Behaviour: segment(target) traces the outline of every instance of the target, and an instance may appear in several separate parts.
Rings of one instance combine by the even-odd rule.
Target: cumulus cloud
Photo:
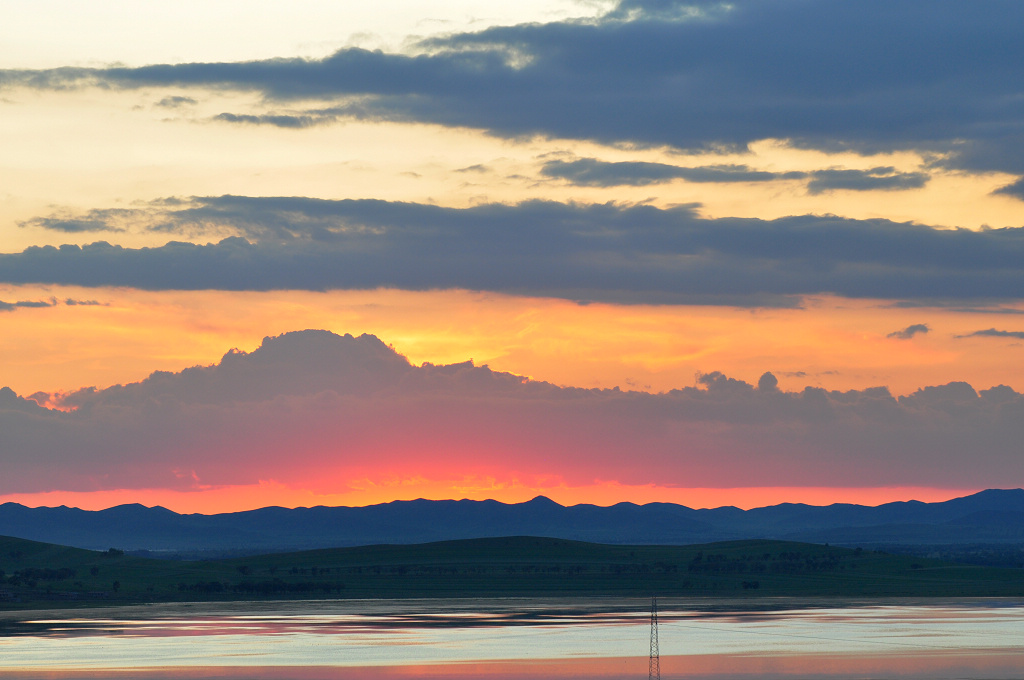
[[[1021,115],[1019,74],[1024,70],[1024,51],[1017,28],[1024,24],[1024,4],[1008,1],[969,4],[952,0],[866,0],[853,4],[825,0],[712,3],[683,0],[624,0],[600,20],[525,24],[429,38],[414,46],[414,53],[389,53],[347,47],[323,59],[274,58],[238,63],[155,64],[150,66],[0,72],[0,84],[60,88],[97,84],[108,87],[196,87],[260,92],[268,102],[316,103],[309,116],[329,106],[335,116],[377,120],[416,121],[477,128],[506,137],[537,135],[692,149],[743,149],[755,139],[786,139],[801,147],[868,152],[910,149],[937,154],[936,161],[950,167],[1024,174],[1024,119]],[[908,176],[825,176],[819,186],[908,188],[926,180],[913,172]],[[236,122],[293,125],[303,117],[261,118],[257,112],[235,112]]]
[[[55,415],[57,412],[41,407],[35,400],[20,397],[12,390],[8,387],[2,387],[0,390],[0,414],[7,413],[16,413],[29,414],[40,416]]]
[[[913,338],[916,334],[927,334],[932,329],[926,324],[913,324],[905,328],[888,334],[888,338],[902,339],[904,340]]]
[[[31,247],[20,253],[0,254],[0,282],[136,287],[141,289],[304,290],[395,288],[414,290],[454,288],[624,303],[701,303],[763,306],[799,304],[801,296],[822,293],[886,299],[1006,300],[1024,291],[1024,228],[950,230],[884,220],[857,220],[828,216],[803,216],[766,220],[750,218],[701,218],[691,204],[661,210],[650,205],[588,204],[530,201],[518,204],[485,204],[464,208],[375,200],[325,200],[296,197],[220,197],[160,200],[147,208],[92,211],[81,218],[101,225],[170,234],[234,234],[207,245],[172,241],[161,247],[131,248],[99,242],[84,246]]]
[[[998,330],[994,328],[991,328],[986,330],[979,330],[968,334],[955,336],[958,338],[981,337],[1013,338],[1018,339],[1024,339],[1024,331],[1016,331]]]
[[[931,387],[897,399],[884,388],[841,392],[809,387],[797,392],[783,392],[769,372],[754,385],[714,372],[701,375],[696,385],[661,394],[561,387],[471,364],[413,366],[374,336],[338,336],[322,331],[305,331],[267,339],[252,353],[229,351],[217,365],[154,374],[142,382],[99,390],[83,390],[56,398],[63,411],[47,409],[0,389],[0,422],[5,454],[0,461],[0,494],[58,489],[139,488],[253,483],[263,478],[298,484],[333,484],[401,469],[405,475],[485,474],[560,475],[570,483],[589,483],[596,479],[688,486],[854,485],[991,486],[1024,476],[1018,445],[1024,433],[1024,397],[1006,386],[978,392],[964,382]]]

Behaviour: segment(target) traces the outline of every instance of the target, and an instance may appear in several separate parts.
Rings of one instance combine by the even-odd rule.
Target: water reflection
[[[365,601],[231,604],[218,605],[171,605],[60,612],[0,614],[0,678],[107,678],[113,673],[126,678],[305,678],[501,678],[641,678],[646,670],[648,604],[637,600],[551,601],[519,600],[481,601]],[[1018,678],[1024,676],[1024,604],[994,600],[939,606],[917,603],[883,606],[795,608],[785,602],[761,603],[762,612],[697,602],[660,600],[662,678]]]

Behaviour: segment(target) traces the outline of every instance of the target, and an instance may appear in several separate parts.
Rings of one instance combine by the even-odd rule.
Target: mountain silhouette
[[[30,508],[14,503],[0,504],[0,535],[102,550],[112,547],[159,552],[239,551],[264,552],[389,543],[399,544],[470,538],[528,535],[617,544],[685,544],[739,539],[764,538],[853,545],[917,544],[1024,543],[1024,489],[991,490],[939,503],[895,502],[874,507],[849,504],[818,506],[788,503],[743,511],[734,507],[699,510],[668,503],[563,506],[541,495],[525,503],[509,504],[491,500],[411,500],[361,507],[264,508],[250,511],[208,515],[175,513],[165,508],[130,504],[99,511],[87,511],[67,506]]]

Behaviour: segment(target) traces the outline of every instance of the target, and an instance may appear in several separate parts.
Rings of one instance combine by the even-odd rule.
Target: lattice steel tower
[[[652,597],[651,623],[650,634],[649,678],[649,680],[660,680],[660,658],[658,634],[658,625],[657,604],[656,597]]]

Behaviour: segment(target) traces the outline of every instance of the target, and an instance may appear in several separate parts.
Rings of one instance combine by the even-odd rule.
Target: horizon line
[[[602,504],[589,502],[561,503],[542,493],[527,500],[510,502],[494,498],[401,498],[360,505],[330,505],[326,504],[286,506],[273,503],[244,509],[209,512],[183,512],[169,508],[161,504],[147,505],[138,501],[121,503],[104,507],[91,509],[63,503],[59,505],[30,505],[14,500],[4,500],[0,495],[0,507],[14,505],[33,510],[44,509],[54,510],[65,509],[94,513],[132,507],[140,507],[150,510],[162,510],[178,515],[198,515],[209,516],[227,514],[237,514],[271,509],[292,510],[311,510],[320,508],[357,510],[396,504],[425,502],[430,503],[495,503],[507,506],[517,506],[544,501],[565,509],[584,506],[607,509],[623,505],[642,507],[654,505],[670,505],[696,511],[711,511],[723,509],[734,509],[744,512],[786,505],[823,508],[839,505],[874,508],[897,503],[938,504],[986,493],[1024,491],[1022,487],[1000,488],[991,487],[961,494],[939,500],[922,501],[914,498],[891,500],[873,504],[838,501],[825,504],[820,504],[797,501],[783,501],[762,505],[756,505],[745,508],[732,504],[698,507],[676,502],[655,500],[639,503],[627,499],[608,504]]]

